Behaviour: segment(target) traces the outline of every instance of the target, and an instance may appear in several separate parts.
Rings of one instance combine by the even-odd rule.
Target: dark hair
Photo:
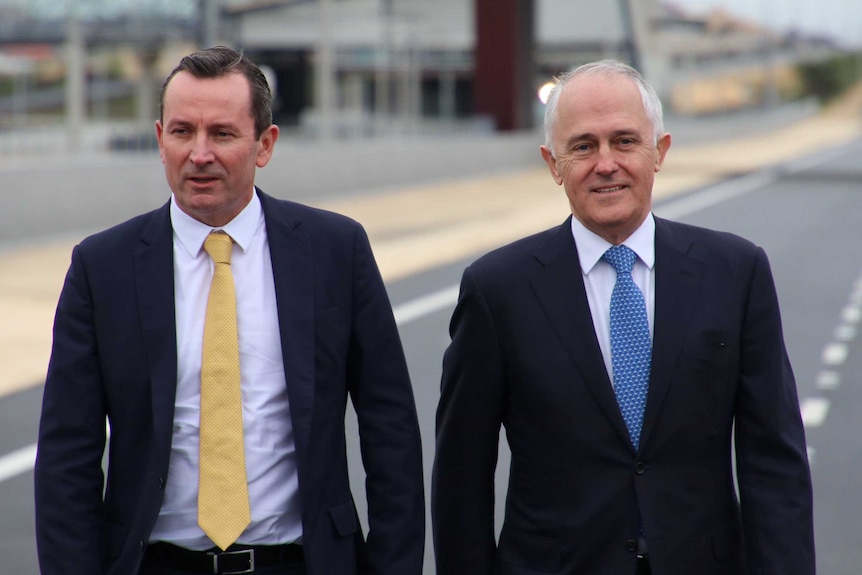
[[[272,95],[267,81],[261,70],[242,53],[224,46],[217,46],[200,50],[184,57],[173,71],[167,77],[161,89],[159,98],[160,118],[163,122],[164,99],[168,84],[175,75],[184,71],[189,73],[196,78],[216,78],[235,73],[240,73],[247,79],[250,87],[251,105],[250,111],[255,123],[255,138],[259,138],[264,131],[272,124]]]

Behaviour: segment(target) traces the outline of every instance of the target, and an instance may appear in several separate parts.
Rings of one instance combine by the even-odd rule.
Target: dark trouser
[[[191,551],[166,543],[158,543],[148,546],[138,575],[187,575],[245,573],[252,573],[258,575],[306,575],[301,545],[262,546],[249,547],[245,546],[231,546],[226,554],[220,554],[218,560],[214,559],[212,554],[204,551]],[[254,556],[253,570],[249,570],[252,566],[251,556]]]
[[[651,575],[651,570],[649,561],[648,556],[638,556],[637,562],[636,575]]]

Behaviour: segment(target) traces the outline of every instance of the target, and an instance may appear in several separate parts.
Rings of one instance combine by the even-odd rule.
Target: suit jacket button
[[[140,541],[139,542],[139,546],[140,550],[142,553],[145,552],[146,548],[146,543],[142,540]]]
[[[161,490],[164,490],[165,488],[165,481],[164,477],[159,477],[159,486]]]
[[[625,549],[630,552],[635,553],[638,549],[638,543],[635,539],[630,539],[625,542]]]
[[[645,466],[642,462],[638,462],[635,466],[635,473],[638,475],[643,475],[645,472]]]

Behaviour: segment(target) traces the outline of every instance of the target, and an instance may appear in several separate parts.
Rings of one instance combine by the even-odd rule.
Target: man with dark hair
[[[661,169],[672,140],[662,127],[661,100],[636,70],[617,61],[602,61],[581,67],[561,77],[548,101],[542,154],[556,183],[564,187],[572,215],[561,225],[488,253],[466,268],[450,329],[452,340],[444,358],[432,492],[432,514],[437,572],[441,575],[650,575],[811,575],[815,574],[811,480],[794,378],[784,345],[776,290],[764,250],[739,237],[656,218],[650,210],[654,175]],[[505,427],[511,458],[503,529],[495,539],[494,478],[501,425]]]
[[[269,87],[259,69],[240,53],[219,46],[186,56],[164,83],[156,132],[172,199],[162,207],[83,240],[75,249],[57,309],[52,353],[44,393],[35,476],[37,545],[43,575],[183,575],[196,573],[335,574],[421,574],[424,544],[424,506],[420,440],[412,390],[391,307],[363,228],[348,218],[268,196],[254,186],[255,170],[268,164],[280,131],[271,122]],[[363,537],[349,485],[345,441],[345,411],[348,394],[357,414],[366,475],[369,533]],[[103,478],[102,459],[106,444],[106,418],[109,429],[107,478]]]

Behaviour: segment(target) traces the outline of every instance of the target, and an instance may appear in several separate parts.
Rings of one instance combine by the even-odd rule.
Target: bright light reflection
[[[554,82],[547,82],[538,89],[537,95],[542,104],[546,104],[550,94],[554,86]]]

